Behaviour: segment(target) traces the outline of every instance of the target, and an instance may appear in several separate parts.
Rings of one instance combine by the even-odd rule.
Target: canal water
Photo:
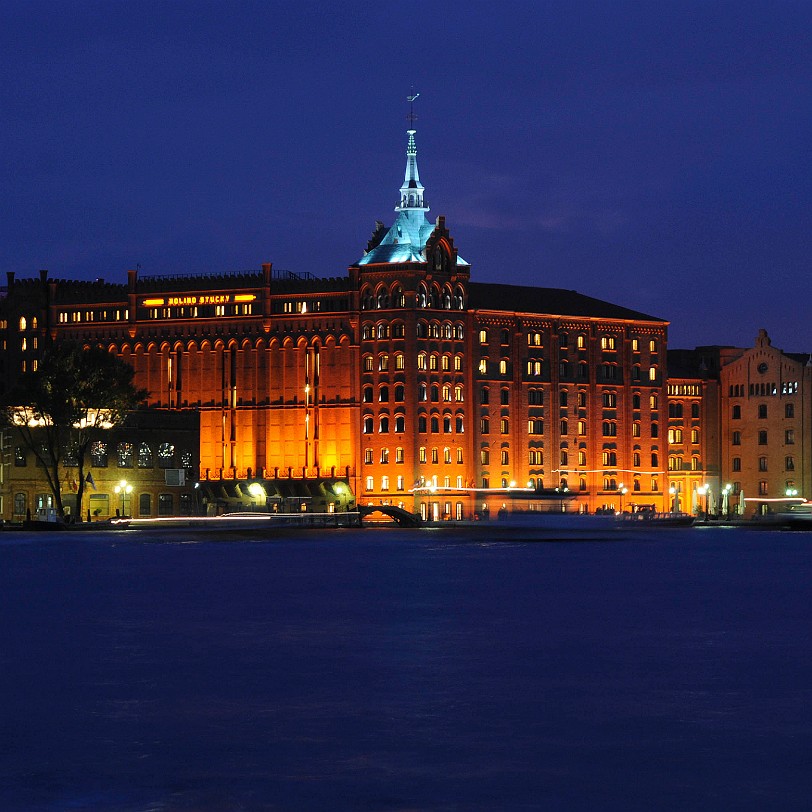
[[[695,528],[657,531],[552,532],[534,540],[486,531],[376,530],[290,531],[288,535],[110,532],[0,535],[0,809],[5,812],[59,810],[195,812],[246,810],[807,810],[812,793],[812,533]]]

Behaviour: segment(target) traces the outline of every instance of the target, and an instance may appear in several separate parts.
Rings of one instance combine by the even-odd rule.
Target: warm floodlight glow
[[[249,494],[253,497],[260,498],[265,498],[266,494],[265,490],[261,483],[257,482],[253,482],[248,485],[248,490]]]

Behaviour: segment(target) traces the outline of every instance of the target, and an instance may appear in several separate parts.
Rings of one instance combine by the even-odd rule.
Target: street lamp
[[[700,497],[707,497],[708,492],[709,488],[708,484],[703,484],[696,489]],[[701,501],[699,506],[700,510],[700,513],[704,513],[707,518],[707,498],[706,498],[704,502],[704,509]]]
[[[125,499],[132,493],[133,487],[123,479],[113,488],[116,495],[120,495],[121,501],[121,505],[120,512],[121,516],[126,515],[125,506]]]
[[[618,490],[620,497],[620,512],[623,513],[623,499],[628,490],[622,482],[618,485]]]
[[[726,484],[722,490],[722,509],[721,511],[725,518],[729,518],[729,496],[732,490],[732,484]]]

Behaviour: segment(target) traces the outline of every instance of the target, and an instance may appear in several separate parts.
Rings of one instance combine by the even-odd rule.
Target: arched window
[[[138,459],[137,464],[138,468],[153,468],[154,466],[153,452],[149,444],[145,442],[140,442],[138,449]]]
[[[395,433],[405,433],[405,417],[402,415],[397,415],[395,418]]]
[[[172,443],[165,442],[158,445],[158,467],[165,469],[174,467],[175,447]]]

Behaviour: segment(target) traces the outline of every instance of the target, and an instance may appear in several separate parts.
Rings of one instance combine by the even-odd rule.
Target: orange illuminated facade
[[[649,505],[661,510],[669,507],[669,398],[667,390],[667,321],[568,290],[471,282],[471,266],[461,258],[443,217],[431,221],[417,170],[414,131],[409,131],[406,172],[392,227],[378,224],[362,257],[341,276],[329,278],[275,271],[268,262],[259,270],[233,274],[150,277],[129,270],[126,284],[51,279],[44,271],[35,279],[9,279],[3,310],[5,380],[33,366],[43,345],[58,337],[103,344],[136,369],[136,385],[149,390],[149,407],[194,411],[200,416],[199,481],[343,478],[363,503],[399,505],[433,519],[465,518],[502,508],[593,510]]]

